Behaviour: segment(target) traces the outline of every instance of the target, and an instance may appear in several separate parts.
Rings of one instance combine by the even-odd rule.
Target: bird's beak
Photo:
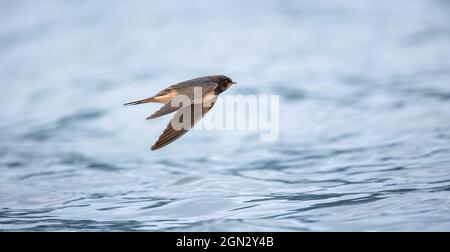
[[[233,82],[230,84],[237,84],[237,82]]]

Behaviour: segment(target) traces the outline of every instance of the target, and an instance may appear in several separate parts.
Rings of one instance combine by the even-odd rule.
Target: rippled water
[[[0,117],[0,230],[147,230],[170,231],[333,231],[450,230],[450,3],[445,1],[182,1],[95,1],[0,1]],[[273,142],[260,142],[258,132],[194,131],[160,151],[151,152],[149,148],[167,123],[167,117],[149,121],[144,119],[160,106],[153,104],[127,108],[120,106],[125,102],[150,95],[174,82],[215,73],[227,74],[240,83],[226,94],[280,94],[280,138]]]

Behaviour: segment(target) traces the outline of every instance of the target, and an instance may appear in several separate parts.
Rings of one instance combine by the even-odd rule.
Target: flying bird
[[[181,82],[168,87],[162,90],[152,97],[124,104],[125,106],[142,104],[152,102],[164,104],[160,109],[146,119],[151,119],[166,115],[171,113],[176,112],[174,116],[158,139],[151,148],[151,150],[157,150],[171,143],[183,135],[188,131],[213,107],[218,95],[228,89],[232,85],[237,83],[230,78],[223,75],[216,75],[197,78]]]

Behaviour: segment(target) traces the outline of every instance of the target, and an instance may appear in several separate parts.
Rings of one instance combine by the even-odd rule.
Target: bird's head
[[[231,85],[236,84],[236,82],[232,82],[234,81],[230,78],[226,76],[222,75],[220,75],[216,76],[217,80],[216,81],[223,90],[224,90],[228,89]]]

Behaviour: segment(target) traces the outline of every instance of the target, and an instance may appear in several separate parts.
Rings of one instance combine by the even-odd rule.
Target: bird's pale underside
[[[171,113],[176,112],[166,128],[151,148],[153,150],[159,149],[169,144],[182,136],[194,126],[213,106],[219,94],[229,88],[234,83],[229,77],[222,75],[217,75],[213,76],[208,76],[194,79],[178,83],[162,90],[152,97],[124,104],[125,105],[134,105],[152,102],[164,104],[160,109],[146,119],[151,119],[166,115]]]

